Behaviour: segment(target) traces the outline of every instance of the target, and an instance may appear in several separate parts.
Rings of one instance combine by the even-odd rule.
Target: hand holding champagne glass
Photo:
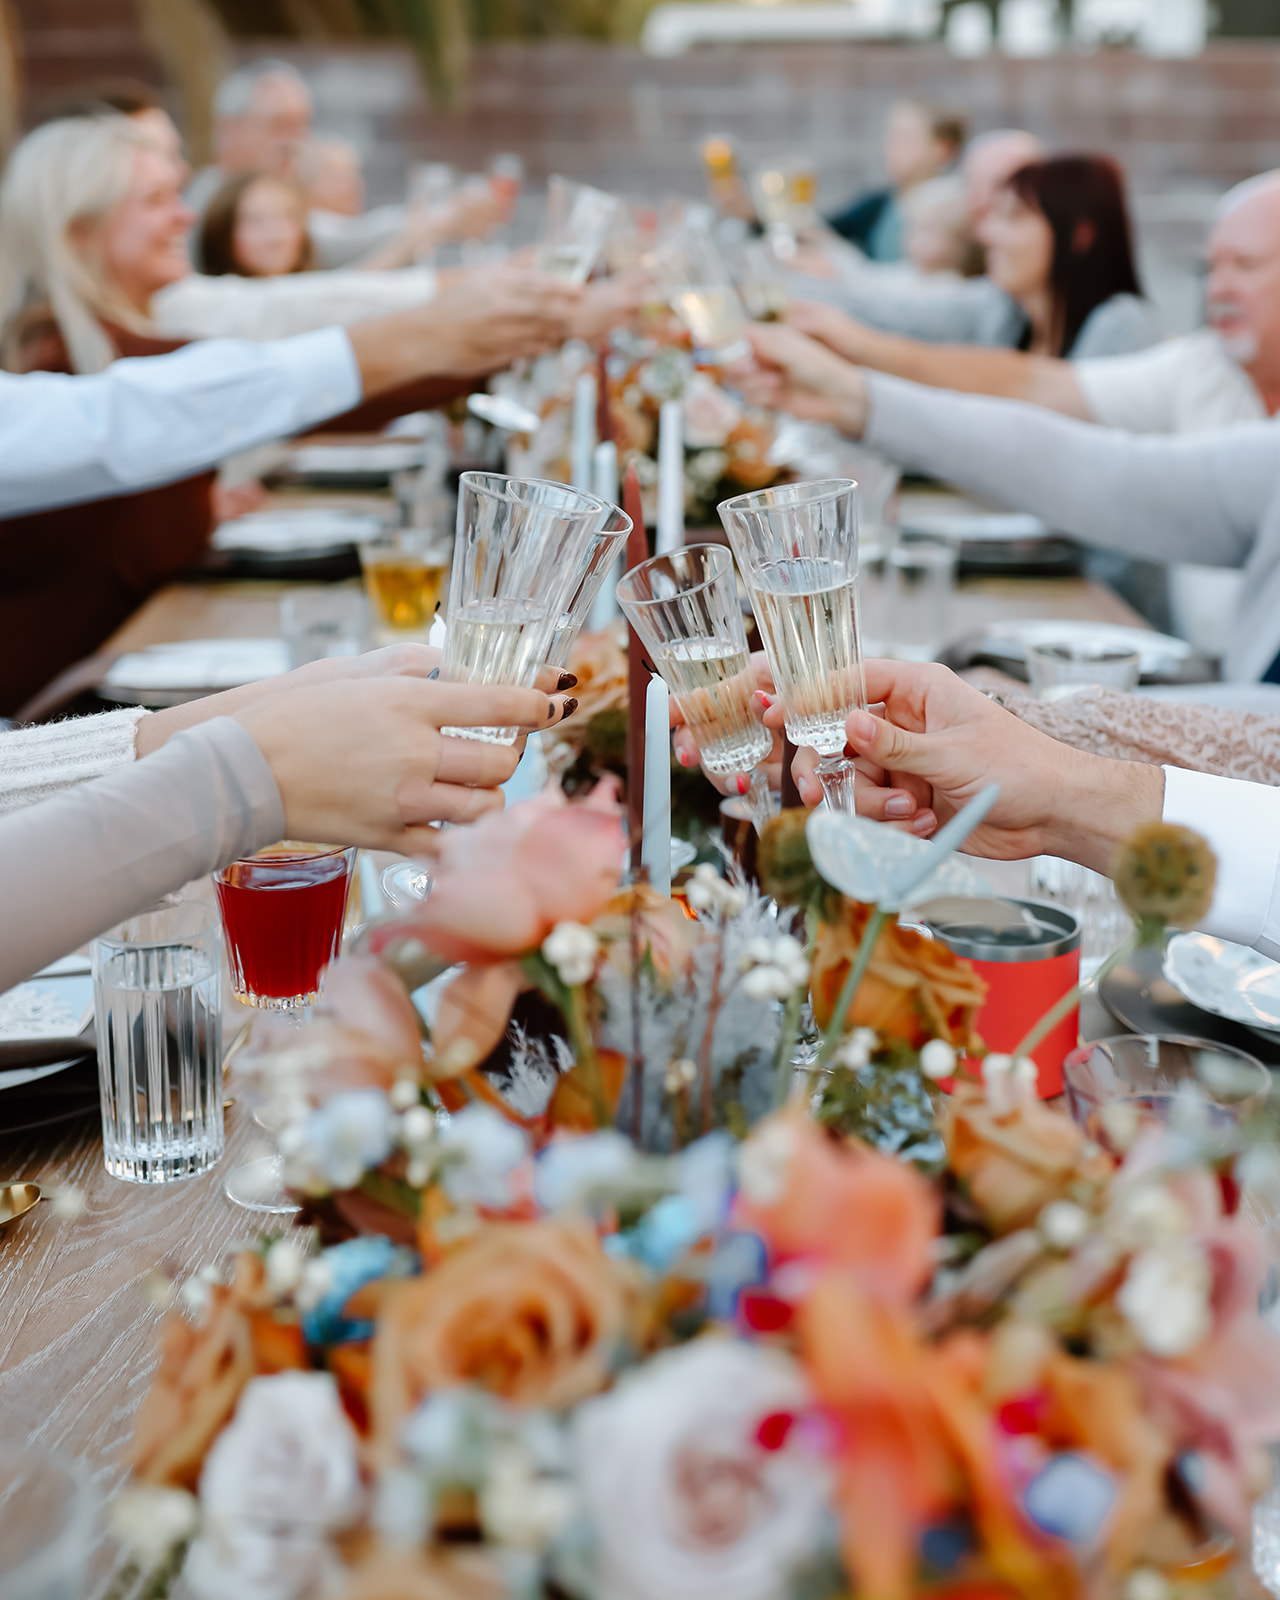
[[[818,772],[827,802],[835,810],[854,812],[854,762],[845,756],[845,721],[851,711],[865,707],[857,591],[858,559],[856,513],[857,485],[850,480],[834,479],[788,485],[742,495],[720,504],[719,513],[742,572],[783,709],[787,736],[795,745],[812,747],[820,757]]]
[[[753,773],[752,796],[757,828],[768,814],[769,798],[762,764],[771,752],[772,738],[755,713],[756,679],[750,663],[744,624],[738,601],[733,556],[722,546],[706,544],[690,546],[638,564],[619,583],[616,597],[660,674],[675,694],[683,717],[698,745],[705,770],[718,775]]]

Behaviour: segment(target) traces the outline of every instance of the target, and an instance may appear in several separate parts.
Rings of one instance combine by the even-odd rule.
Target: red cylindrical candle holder
[[[994,929],[967,921],[962,926],[929,924],[934,935],[957,955],[969,961],[988,986],[988,995],[974,1025],[990,1051],[1010,1054],[1043,1015],[1079,982],[1081,930],[1079,917],[1062,906],[1046,902],[1016,899],[1011,902],[1026,911],[1036,926]],[[1038,1095],[1049,1099],[1064,1092],[1063,1062],[1078,1043],[1079,1011],[1078,1004],[1045,1037],[1031,1053],[1038,1067]]]

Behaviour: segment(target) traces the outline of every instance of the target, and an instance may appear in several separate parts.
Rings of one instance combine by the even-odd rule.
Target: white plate
[[[1052,536],[1052,530],[1040,519],[1027,513],[998,513],[943,511],[925,512],[904,512],[902,520],[905,532],[926,535],[959,543],[1006,543],[1045,539]]]
[[[303,446],[294,451],[289,464],[292,472],[301,476],[319,477],[390,473],[417,467],[422,464],[422,444],[421,440],[403,441],[398,440],[375,444],[323,445]]]
[[[1243,682],[1192,684],[1191,686],[1163,685],[1141,688],[1137,692],[1146,697],[1182,703],[1201,704],[1265,716],[1280,717],[1280,684]]]
[[[347,510],[333,510],[317,507],[249,514],[222,524],[215,531],[212,542],[214,548],[223,551],[247,551],[271,554],[326,551],[345,548],[377,537],[382,529],[381,519],[375,515]]]
[[[37,1066],[18,1068],[0,1071],[0,1092],[20,1087],[49,1077],[60,1072],[84,1059],[80,1057]]]
[[[9,1044],[74,1038],[83,1031],[93,1013],[93,980],[87,972],[62,975],[37,976],[0,994],[0,1043]]]
[[[1217,1015],[1256,1029],[1280,1030],[1280,965],[1251,949],[1195,931],[1178,935],[1168,944],[1163,965],[1164,975],[1189,1002]]]
[[[1147,676],[1172,671],[1193,654],[1192,646],[1185,640],[1144,629],[1119,625],[1066,619],[1025,619],[990,625],[983,636],[996,645],[1010,647],[1006,654],[1025,656],[1026,650],[1034,646],[1062,644],[1093,649],[1137,651],[1140,657],[1140,671]]]
[[[179,641],[159,644],[119,657],[106,673],[102,685],[120,699],[134,692],[198,692],[232,688],[284,673],[290,668],[287,647],[281,639],[234,638]]]

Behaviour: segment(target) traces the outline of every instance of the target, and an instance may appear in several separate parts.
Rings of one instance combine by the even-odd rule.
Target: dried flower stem
[[[840,991],[832,1017],[824,1033],[821,1048],[810,1072],[806,1094],[810,1100],[817,1089],[820,1074],[834,1052],[843,1034],[847,1015],[869,965],[882,929],[891,914],[877,906],[871,913],[856,955]]]
[[[570,1033],[570,1039],[584,1085],[590,1098],[597,1128],[606,1128],[612,1123],[604,1093],[599,1063],[586,1012],[586,994],[584,985],[571,985],[568,991],[568,1004],[565,1013]]]
[[[707,1016],[699,1056],[699,1070],[701,1097],[701,1126],[703,1134],[710,1133],[712,1125],[712,1061],[714,1030],[720,1008],[727,935],[724,917],[719,917],[720,929]]]

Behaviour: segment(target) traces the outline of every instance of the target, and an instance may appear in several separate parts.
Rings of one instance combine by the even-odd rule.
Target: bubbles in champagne
[[[547,644],[547,611],[530,600],[477,600],[465,604],[450,616],[441,675],[445,681],[481,684],[531,685]],[[503,744],[514,743],[516,728],[447,728],[443,732]]]
[[[860,662],[855,607],[855,580],[842,564],[830,559],[798,558],[765,564],[751,573],[748,590],[783,707],[787,734],[793,743],[813,748],[821,757],[841,754],[846,742],[845,722],[849,711],[862,703]]]
[[[750,771],[769,754],[771,735],[753,715],[752,702],[755,684],[746,647],[724,639],[704,638],[676,641],[655,652],[655,663],[677,696],[686,721],[697,742],[706,771],[725,774]]]

